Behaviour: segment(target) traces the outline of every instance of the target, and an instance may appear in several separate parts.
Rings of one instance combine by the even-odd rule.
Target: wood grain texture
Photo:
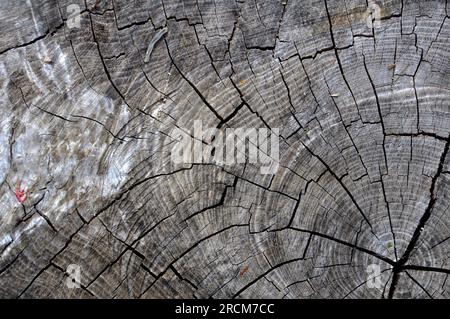
[[[367,0],[244,0],[36,0],[22,1],[0,0],[0,120],[0,298],[424,298],[450,298],[450,151],[450,7],[445,0],[379,0],[380,27],[367,28]],[[174,141],[170,133],[177,128],[193,128],[196,119],[206,127],[280,129],[280,164],[275,174],[262,175],[257,163],[222,165],[203,163],[175,165],[170,157]],[[81,288],[69,288],[67,268],[77,264],[81,271]],[[370,264],[379,266],[381,287],[368,286]],[[148,63],[144,63],[147,48],[156,34],[166,26],[168,31],[154,46]],[[22,204],[14,194],[19,181],[28,198]],[[80,7],[79,27],[73,27],[72,6]]]

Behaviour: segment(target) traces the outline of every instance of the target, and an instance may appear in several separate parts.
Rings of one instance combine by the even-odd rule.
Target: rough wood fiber
[[[445,1],[379,0],[381,25],[373,30],[366,26],[366,0],[244,0],[135,0],[4,0],[0,2],[0,123],[0,297],[129,298],[227,297],[248,298],[450,298],[450,153],[450,8]],[[280,166],[274,175],[261,175],[257,164],[227,166],[194,164],[176,167],[171,160],[171,133],[176,127],[192,128],[195,119],[210,127],[280,128]],[[81,288],[70,289],[66,269],[73,264],[81,266]],[[382,288],[369,287],[367,268],[373,264],[380,266]],[[80,28],[69,27],[72,18],[66,8],[73,4],[80,6]],[[149,43],[167,25],[168,32],[155,44],[148,63],[143,63]],[[19,183],[28,196],[23,205],[14,194]]]

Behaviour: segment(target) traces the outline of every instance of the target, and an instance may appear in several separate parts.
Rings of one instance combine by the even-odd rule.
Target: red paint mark
[[[242,276],[249,270],[249,266],[248,265],[244,267],[240,273],[240,276]]]
[[[16,187],[15,193],[16,197],[17,198],[19,202],[23,204],[26,200],[27,199],[27,195],[25,190],[21,188],[21,182],[19,181]]]

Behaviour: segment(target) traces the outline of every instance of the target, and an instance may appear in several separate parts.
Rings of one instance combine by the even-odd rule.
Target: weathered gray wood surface
[[[449,209],[450,179],[450,8],[445,0],[427,1],[397,0],[375,1],[380,8],[381,26],[371,30],[366,23],[367,0],[244,0],[85,0],[1,0],[0,5],[0,122],[0,297],[130,298],[210,297],[331,298],[450,298],[450,213]],[[254,164],[230,166],[198,164],[175,167],[170,159],[170,132],[176,127],[193,128],[193,120],[202,120],[205,126],[280,128],[280,166],[275,175],[262,175]],[[67,266],[80,265],[82,287],[71,289],[67,284]],[[369,287],[367,266],[374,264],[380,266],[382,287]],[[169,32],[156,43],[148,63],[143,63],[147,49],[157,31],[167,26]],[[79,28],[73,26],[67,7],[76,3],[81,9]],[[22,205],[14,193],[19,180],[28,197]]]

